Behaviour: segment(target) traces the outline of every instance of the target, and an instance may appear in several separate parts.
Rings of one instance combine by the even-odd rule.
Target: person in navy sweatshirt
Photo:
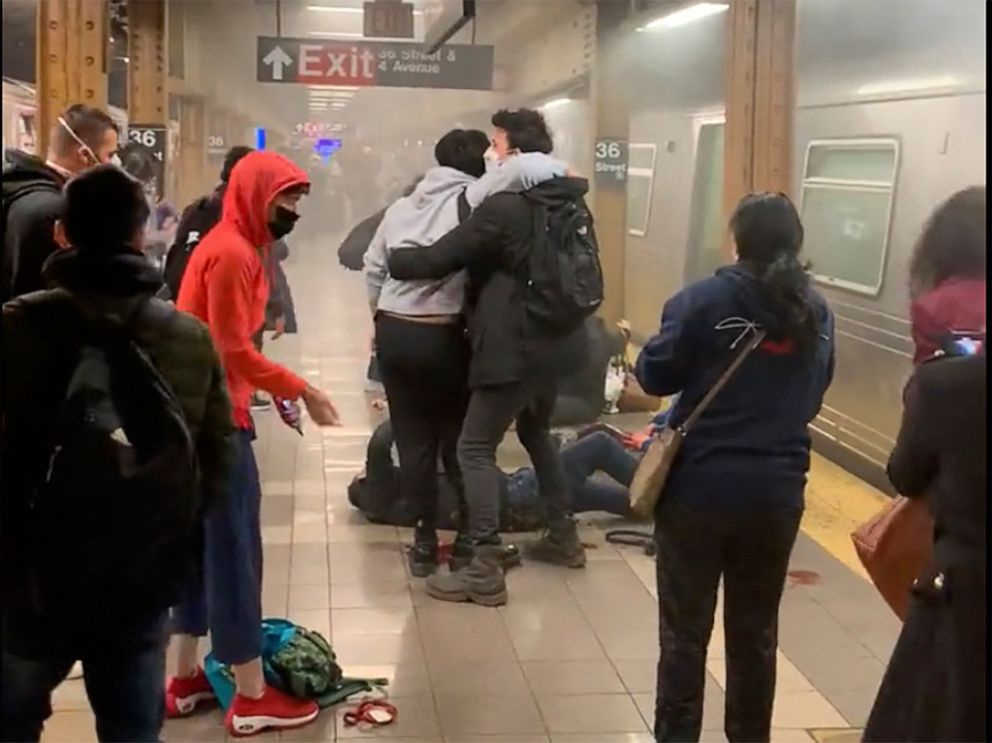
[[[799,528],[811,447],[808,425],[820,409],[834,367],[833,316],[823,298],[812,289],[806,269],[799,261],[804,232],[793,203],[782,193],[748,195],[738,204],[730,221],[738,261],[706,279],[687,286],[665,304],[659,333],[646,344],[636,364],[636,376],[647,394],[663,396],[681,393],[670,414],[673,425],[685,420],[746,342],[763,330],[767,336],[740,367],[690,431],[672,468],[656,514],[660,650],[654,736],[660,741],[700,739],[706,653],[713,625],[719,582],[723,579],[727,669],[725,733],[729,741],[769,741],[775,681],[778,611],[790,555]]]

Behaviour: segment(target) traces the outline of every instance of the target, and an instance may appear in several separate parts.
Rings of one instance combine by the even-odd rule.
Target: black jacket
[[[44,263],[59,247],[54,238],[54,227],[62,212],[62,189],[66,179],[38,158],[16,150],[11,150],[7,153],[2,178],[4,203],[13,198],[4,224],[2,266],[2,301],[45,288],[41,275]]]
[[[351,230],[340,245],[338,252],[339,261],[345,268],[355,271],[362,271],[364,264],[364,257],[375,234],[387,210],[382,210],[362,221]]]
[[[768,306],[752,273],[742,264],[720,268],[715,275],[687,286],[665,304],[659,333],[647,342],[636,363],[636,377],[647,394],[663,396],[681,393],[670,418],[680,424],[703,398],[756,328],[766,330],[767,338],[740,367],[688,433],[666,485],[665,499],[690,501],[696,506],[756,507],[802,507],[811,443],[808,426],[818,413],[834,370],[834,318],[824,299],[810,287],[808,295],[819,319],[819,337],[811,354],[807,357],[785,339],[781,313]]]
[[[917,580],[905,622],[865,730],[865,741],[988,741],[988,634],[987,630],[988,560],[988,396],[987,357],[983,351],[979,356],[935,359],[919,366],[907,386],[903,419],[889,463],[889,477],[899,492],[908,497],[926,497],[935,522],[933,562]]]
[[[3,349],[0,380],[0,413],[3,419],[1,451],[3,464],[0,489],[3,567],[2,593],[4,608],[25,604],[25,569],[35,546],[24,541],[30,538],[28,496],[48,464],[50,433],[78,357],[78,344],[62,301],[66,294],[96,313],[121,318],[132,311],[138,301],[151,296],[160,286],[159,274],[144,256],[123,249],[111,255],[88,255],[73,249],[58,251],[44,266],[45,281],[55,289],[26,295],[2,306]],[[176,313],[165,328],[150,321],[135,323],[135,337],[172,388],[182,408],[195,444],[208,504],[217,503],[226,490],[231,460],[234,428],[223,369],[206,326],[190,314]]]
[[[512,383],[534,375],[560,376],[584,362],[586,349],[586,331],[582,326],[568,336],[549,335],[529,320],[522,301],[527,258],[533,243],[539,204],[553,204],[582,199],[589,187],[584,179],[562,177],[544,182],[524,194],[505,192],[488,197],[466,221],[428,248],[406,248],[391,251],[388,263],[391,276],[403,280],[439,278],[466,268],[469,276],[466,298],[466,307],[472,354],[469,382],[472,387]]]

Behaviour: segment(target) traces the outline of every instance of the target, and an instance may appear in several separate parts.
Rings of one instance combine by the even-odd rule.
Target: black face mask
[[[273,219],[266,224],[274,239],[278,240],[289,234],[294,228],[300,216],[299,214],[283,206],[277,206],[275,210],[275,215]]]

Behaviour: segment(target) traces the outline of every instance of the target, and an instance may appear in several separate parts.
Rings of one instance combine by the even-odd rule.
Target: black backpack
[[[113,616],[151,616],[175,604],[193,571],[201,547],[202,497],[195,449],[180,403],[145,351],[136,343],[132,330],[139,319],[156,319],[161,330],[176,316],[174,307],[158,300],[142,301],[125,324],[94,316],[67,296],[57,315],[78,339],[68,385],[53,424],[47,471],[31,494],[31,542],[38,548],[33,560],[35,599],[45,613],[87,610],[103,611]]]
[[[576,329],[602,305],[604,285],[592,215],[582,200],[571,200],[552,207],[543,202],[529,199],[535,211],[535,239],[526,260],[525,277],[524,306],[531,321],[540,329],[550,334],[568,334]]]
[[[221,220],[221,201],[216,194],[199,198],[186,208],[180,218],[175,240],[166,257],[164,272],[165,283],[158,298],[175,300],[178,296],[181,282],[192,253],[208,232]]]

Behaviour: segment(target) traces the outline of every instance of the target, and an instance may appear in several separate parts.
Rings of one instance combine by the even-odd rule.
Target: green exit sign
[[[364,36],[371,38],[398,38],[409,39],[414,38],[414,12],[413,5],[399,0],[374,0],[364,3]]]

